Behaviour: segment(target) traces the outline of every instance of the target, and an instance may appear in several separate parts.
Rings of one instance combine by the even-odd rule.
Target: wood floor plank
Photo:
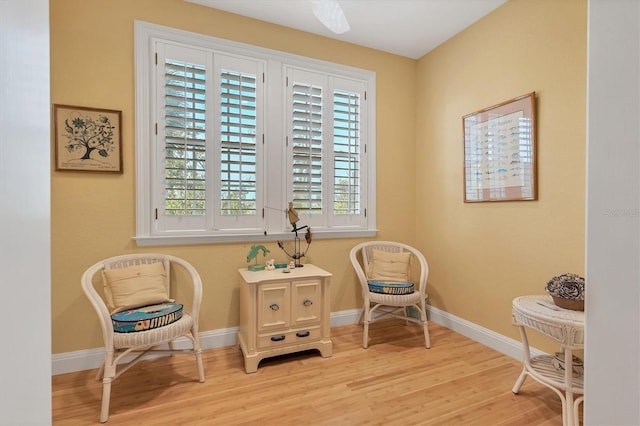
[[[437,324],[430,323],[432,349],[425,349],[421,328],[396,320],[388,320],[371,325],[369,349],[362,349],[362,327],[355,324],[332,328],[333,357],[322,358],[316,350],[262,360],[256,373],[246,375],[241,353],[236,346],[203,351],[206,382],[199,384],[193,356],[184,355],[143,361],[113,383],[109,425],[264,425],[268,426],[307,425],[481,425],[562,425],[561,402],[552,391],[530,379],[526,381],[518,395],[512,394],[511,389],[522,368],[519,362]],[[98,424],[102,389],[102,383],[95,380],[96,369],[54,376],[52,380],[53,424],[63,426]]]

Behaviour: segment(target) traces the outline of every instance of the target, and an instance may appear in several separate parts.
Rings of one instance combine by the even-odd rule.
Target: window
[[[137,241],[139,245],[289,239],[291,227],[284,212],[291,201],[305,224],[312,227],[315,238],[373,236],[375,232],[375,145],[374,137],[375,85],[374,73],[136,21],[136,105]]]

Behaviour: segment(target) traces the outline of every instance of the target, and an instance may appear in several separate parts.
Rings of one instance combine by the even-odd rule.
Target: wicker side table
[[[563,412],[563,426],[579,425],[578,408],[584,397],[583,384],[583,375],[573,374],[573,350],[584,348],[584,312],[564,309],[555,305],[551,296],[540,295],[518,297],[513,300],[512,313],[514,325],[519,327],[523,345],[524,359],[524,367],[514,386],[512,391],[517,394],[527,375],[544,385],[552,389],[561,399]],[[553,356],[545,355],[531,357],[526,331],[526,327],[535,330],[551,338],[560,344],[565,354],[565,371],[556,369],[553,364]]]

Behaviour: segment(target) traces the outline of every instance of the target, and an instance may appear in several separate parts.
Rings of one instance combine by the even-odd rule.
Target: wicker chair
[[[424,331],[425,343],[426,348],[430,348],[430,341],[426,313],[426,286],[428,275],[428,263],[422,254],[416,249],[403,243],[384,241],[371,241],[356,245],[350,252],[350,259],[361,285],[364,302],[361,318],[364,324],[363,348],[368,348],[368,338],[369,324],[388,316],[403,319],[407,322],[414,322],[422,325]],[[374,250],[390,253],[410,253],[410,263],[412,267],[412,272],[416,271],[415,277],[419,277],[418,281],[409,279],[416,286],[411,294],[388,294],[370,291],[368,270]],[[411,306],[415,309],[418,315],[411,315]]]
[[[102,423],[108,421],[111,387],[112,382],[136,363],[143,359],[143,355],[183,352],[195,354],[200,383],[205,381],[198,330],[198,315],[202,297],[202,283],[199,275],[193,266],[184,260],[174,256],[162,254],[130,254],[105,259],[88,268],[82,276],[81,281],[83,290],[97,312],[102,330],[105,349],[104,363],[98,371],[97,380],[102,379],[103,385],[102,403],[100,419]],[[187,287],[184,291],[193,292],[191,307],[185,305],[182,317],[176,321],[160,327],[143,331],[123,333],[114,331],[111,315],[105,300],[95,287],[102,286],[101,274],[103,270],[129,267],[135,265],[150,265],[158,262],[162,263],[166,277],[165,282],[167,297],[176,293],[178,285],[182,286],[190,281],[191,291]],[[170,268],[172,264],[180,267],[176,269],[184,269],[189,279],[171,279]],[[174,349],[173,340],[184,336],[191,341],[190,349]],[[126,356],[133,357],[129,362],[118,365]]]

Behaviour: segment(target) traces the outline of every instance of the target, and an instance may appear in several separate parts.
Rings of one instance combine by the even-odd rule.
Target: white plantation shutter
[[[332,227],[362,227],[366,222],[365,210],[363,207],[366,203],[366,192],[363,186],[366,181],[366,150],[363,142],[366,138],[365,100],[365,85],[361,82],[333,77],[328,81],[332,92],[332,131],[332,187],[332,206],[328,225]]]
[[[207,86],[207,68],[208,56],[206,52],[193,49],[178,48],[170,45],[158,44],[157,80],[163,84],[157,84],[158,118],[156,141],[156,149],[158,185],[156,193],[158,197],[156,204],[157,227],[161,230],[205,229],[207,220],[207,168],[209,156],[207,152],[207,139],[209,130],[207,124],[207,104],[211,95]]]
[[[255,87],[256,76],[226,70],[221,73],[221,166],[221,215],[251,215],[256,213],[256,146]]]
[[[254,230],[263,227],[262,207],[263,203],[263,183],[260,178],[262,170],[260,162],[262,157],[262,126],[263,118],[257,113],[261,102],[263,64],[255,61],[224,56],[216,56],[216,64],[219,92],[219,112],[216,116],[220,119],[219,150],[219,169],[220,185],[216,198],[216,221],[220,228],[249,229]]]
[[[205,123],[205,78],[204,67],[172,60],[167,60],[165,64],[165,185],[165,207],[167,215],[204,215],[206,210],[205,201],[206,158],[205,151],[206,136]]]
[[[293,88],[293,109],[292,158],[293,200],[294,206],[302,212],[313,214],[322,212],[322,138],[323,134],[322,125],[322,88],[310,85],[294,83]]]
[[[359,94],[342,91],[334,91],[333,111],[334,115],[333,138],[334,144],[333,161],[334,195],[333,202],[335,214],[340,215],[360,213],[360,132],[359,123],[360,115]]]
[[[286,201],[292,201],[297,211],[304,219],[302,224],[313,226],[321,226],[326,222],[325,191],[326,186],[324,170],[324,128],[325,116],[324,102],[326,83],[326,77],[320,74],[290,68],[287,73],[288,85],[287,89],[289,133],[288,140],[288,181],[289,194]]]

